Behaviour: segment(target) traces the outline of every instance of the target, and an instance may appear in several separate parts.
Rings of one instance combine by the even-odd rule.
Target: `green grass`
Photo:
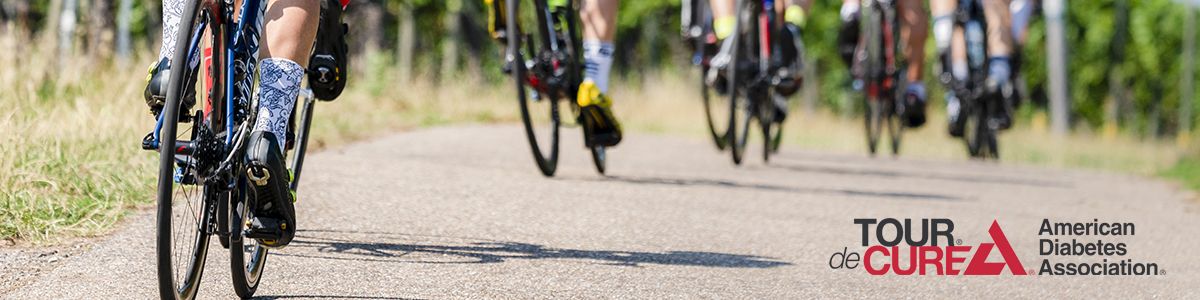
[[[1173,166],[1160,172],[1158,175],[1170,179],[1178,181],[1186,187],[1194,191],[1200,191],[1200,159],[1191,156],[1181,159]]]
[[[133,211],[152,207],[157,154],[140,150],[139,141],[154,125],[141,97],[145,74],[141,64],[88,65],[82,61],[56,61],[43,54],[16,57],[17,53],[48,53],[0,36],[0,64],[8,68],[0,74],[0,238],[35,244],[53,244],[67,237],[103,235]],[[357,67],[346,92],[335,103],[318,102],[311,146],[318,150],[405,129],[456,123],[518,123],[518,111],[507,79],[468,76],[441,79],[445,86],[422,80],[402,83],[386,58],[370,57],[352,63]],[[1003,163],[1094,169],[1178,178],[1200,188],[1200,162],[1186,159],[1175,165],[1180,153],[1174,145],[1119,136],[1104,138],[1081,132],[1061,139],[1045,133],[1044,127],[1036,121],[1021,125],[1001,137]],[[629,131],[708,138],[695,77],[675,74],[641,76],[638,81],[613,83],[616,113]],[[807,112],[796,109],[787,123],[785,148],[865,154],[860,120],[838,116],[822,110]],[[961,142],[945,136],[943,117],[934,115],[927,127],[907,133],[903,153],[905,157],[953,160],[966,160]],[[144,53],[130,61],[150,62]],[[417,72],[418,79],[429,72]]]

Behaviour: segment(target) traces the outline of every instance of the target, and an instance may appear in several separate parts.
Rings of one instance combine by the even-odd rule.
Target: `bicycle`
[[[752,120],[757,120],[763,137],[763,160],[768,161],[771,154],[778,151],[782,138],[782,120],[777,118],[782,113],[776,111],[778,105],[774,102],[787,102],[786,97],[780,94],[778,90],[788,84],[785,73],[790,71],[787,66],[788,62],[783,60],[783,38],[774,38],[784,36],[775,7],[775,0],[737,0],[736,12],[737,20],[732,38],[731,59],[728,66],[729,122],[727,140],[735,164],[741,164],[748,139],[749,130]],[[801,59],[804,53],[803,45],[797,45],[795,59]]]
[[[985,86],[988,68],[987,25],[981,1],[975,0],[960,0],[954,13],[953,25],[956,32],[962,31],[964,39],[954,39],[953,47],[964,47],[967,56],[968,76],[964,79],[959,79],[949,73],[950,57],[943,57],[940,79],[960,100],[960,110],[958,122],[962,122],[962,136],[970,157],[980,159],[999,159],[997,133],[1001,128],[995,117],[1000,111],[1004,95],[989,93]],[[1010,98],[1017,94],[1009,91]]]
[[[506,44],[504,73],[512,76],[515,84],[524,129],[536,164],[544,176],[553,177],[556,171],[559,155],[559,130],[562,125],[559,106],[559,101],[566,100],[575,121],[572,125],[581,127],[584,133],[585,145],[590,151],[597,171],[601,174],[606,173],[606,147],[590,143],[591,123],[587,114],[581,114],[577,99],[579,85],[583,78],[582,46],[578,0],[517,0],[503,1],[497,0],[490,3],[494,12],[505,12],[505,27],[500,42]],[[533,10],[521,10],[521,4],[532,4]],[[537,28],[535,33],[524,33],[527,28]]]
[[[868,150],[871,155],[875,155],[885,126],[891,143],[892,155],[898,155],[904,127],[900,109],[897,104],[904,101],[900,88],[906,85],[906,78],[902,75],[906,64],[899,59],[903,57],[898,19],[895,0],[864,0],[861,12],[860,38],[854,57],[852,72],[855,77],[855,89],[864,91],[864,119]]]
[[[700,89],[707,125],[711,136],[718,150],[723,150],[727,147],[729,139],[728,120],[724,118],[730,115],[727,111],[719,109],[731,107],[720,98],[724,91],[716,89],[705,81],[705,75],[710,71],[712,59],[718,52],[717,38],[712,25],[714,17],[708,0],[684,0],[681,4],[681,34],[685,43],[693,53],[691,60],[692,65],[698,67],[700,74]]]
[[[222,246],[230,250],[234,291],[241,297],[250,298],[257,290],[269,250],[243,234],[253,216],[254,198],[248,189],[245,149],[256,111],[251,104],[253,80],[257,64],[256,56],[266,0],[244,0],[235,19],[234,0],[192,0],[185,5],[172,63],[183,65],[169,79],[165,107],[158,115],[154,129],[142,139],[141,148],[160,152],[160,165],[157,185],[156,262],[160,297],[164,299],[191,299],[196,296],[204,268],[211,235],[216,234]],[[289,125],[289,142],[290,169],[293,177],[291,190],[296,192],[306,152],[314,104],[313,91],[309,88],[314,77],[310,76],[291,115],[302,119]],[[181,98],[189,96],[202,97],[203,107],[188,119],[179,117]],[[310,70],[324,77],[330,69]]]

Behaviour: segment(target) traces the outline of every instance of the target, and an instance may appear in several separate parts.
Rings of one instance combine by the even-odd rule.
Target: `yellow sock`
[[[717,38],[722,40],[732,35],[736,25],[736,18],[733,16],[724,16],[716,18],[713,22],[713,28]]]
[[[801,6],[792,4],[787,6],[785,10],[785,21],[801,28],[803,28],[805,24],[806,20],[806,13]]]

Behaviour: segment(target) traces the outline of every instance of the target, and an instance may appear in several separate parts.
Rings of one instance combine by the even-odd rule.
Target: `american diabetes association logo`
[[[1138,262],[1124,257],[1130,254],[1128,244],[1119,240],[1136,235],[1136,226],[1132,223],[1104,223],[1095,218],[1089,222],[1052,222],[1048,219],[1043,219],[1036,233],[1038,249],[1038,260],[1023,260],[1014,249],[1009,237],[997,220],[993,220],[980,243],[966,246],[961,239],[955,239],[955,223],[949,219],[873,219],[861,218],[853,220],[854,227],[861,231],[861,250],[852,251],[848,245],[828,258],[829,268],[836,270],[852,270],[863,269],[868,274],[877,276],[894,275],[906,276],[929,275],[1026,275],[1107,276],[1166,275],[1157,263]],[[1034,268],[1026,268],[1026,262],[1032,262]]]

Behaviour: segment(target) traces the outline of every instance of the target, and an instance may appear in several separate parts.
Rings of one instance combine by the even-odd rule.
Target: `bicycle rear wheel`
[[[535,162],[542,174],[548,177],[555,175],[559,153],[559,137],[560,121],[558,100],[562,95],[539,94],[536,85],[544,84],[535,72],[529,68],[548,68],[538,60],[548,59],[541,54],[551,51],[551,32],[547,27],[548,21],[545,16],[550,12],[545,0],[532,0],[526,1],[512,0],[507,2],[507,28],[508,32],[506,62],[510,65],[525,131]],[[527,28],[538,28],[536,36],[520,31]],[[525,4],[526,11],[521,10],[521,4]]]
[[[593,159],[593,161],[598,173],[604,175],[606,171],[606,148],[602,146],[594,146],[589,148]]]
[[[887,111],[891,106],[883,102],[892,100],[883,96],[884,63],[883,42],[883,21],[881,9],[876,2],[869,2],[861,9],[862,35],[862,44],[865,54],[865,61],[858,62],[864,65],[864,74],[860,75],[865,80],[864,113],[865,130],[867,137],[868,151],[871,156],[876,154],[883,129],[888,121],[889,115]]]
[[[237,186],[233,192],[230,200],[229,211],[221,212],[229,214],[230,224],[230,260],[232,285],[236,294],[242,298],[250,298],[255,294],[263,272],[269,250],[258,244],[257,240],[244,238],[242,234],[244,230],[249,228],[246,224],[246,220],[251,220],[253,216],[253,209],[247,209],[252,202],[249,198],[253,193],[248,193],[248,185],[244,178],[239,181]]]
[[[729,116],[732,114],[727,110],[731,107],[728,101],[730,98],[723,97],[707,84],[704,80],[709,68],[702,68],[701,79],[701,94],[705,111],[707,124],[712,138],[718,150],[725,150],[729,143],[730,127]]]
[[[734,34],[729,37],[733,39],[728,67],[729,87],[729,115],[728,138],[733,162],[737,165],[741,165],[747,143],[751,122],[756,113],[753,103],[752,93],[746,88],[758,73],[744,71],[757,70],[758,61],[754,59],[758,54],[758,13],[757,6],[751,1],[739,1],[736,14],[737,18]],[[746,63],[749,67],[741,65]]]
[[[197,293],[203,271],[211,233],[208,229],[212,201],[217,198],[217,191],[206,187],[198,171],[199,163],[191,153],[177,153],[177,142],[182,138],[195,141],[199,130],[207,130],[208,123],[197,118],[188,123],[181,123],[178,117],[181,109],[180,105],[184,96],[190,94],[205,95],[195,92],[203,87],[198,85],[199,68],[191,64],[191,59],[198,59],[203,34],[209,22],[208,13],[200,14],[199,1],[190,1],[184,9],[182,20],[186,20],[179,29],[169,80],[165,108],[160,114],[162,124],[159,143],[160,163],[157,187],[157,225],[156,232],[157,272],[160,297],[166,299],[193,299]],[[179,125],[185,126],[181,131]]]

